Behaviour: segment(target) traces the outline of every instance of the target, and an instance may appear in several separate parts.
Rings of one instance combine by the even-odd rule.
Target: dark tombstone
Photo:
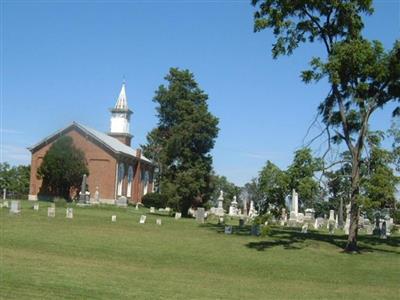
[[[86,203],[86,189],[87,185],[86,180],[87,182],[87,177],[85,173],[83,176],[81,187],[80,195],[79,199],[79,203]]]
[[[373,231],[373,235],[378,236],[382,235],[381,234],[380,223],[380,214],[378,211],[374,213],[375,221],[375,226]]]
[[[387,239],[386,228],[387,230],[386,222],[385,220],[382,224],[381,233],[380,238],[383,239]]]
[[[251,230],[251,235],[254,236],[259,236],[260,234],[260,225],[252,225]]]

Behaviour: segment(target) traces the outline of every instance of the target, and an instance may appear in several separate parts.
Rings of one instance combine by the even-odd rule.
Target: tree
[[[26,166],[22,165],[16,166],[11,167],[8,163],[0,163],[0,190],[3,191],[4,187],[8,193],[12,193],[14,197],[18,197],[19,198],[27,196],[29,192],[30,172],[30,166]]]
[[[344,142],[351,156],[351,219],[346,251],[357,251],[358,220],[360,196],[360,172],[362,161],[362,155],[368,130],[369,119],[376,110],[391,101],[400,101],[400,44],[398,40],[391,51],[386,52],[378,41],[371,42],[362,38],[361,31],[363,27],[361,14],[372,14],[372,0],[320,1],[288,0],[252,0],[253,5],[258,9],[255,15],[255,30],[258,31],[272,27],[277,40],[273,47],[272,52],[275,58],[280,55],[290,54],[302,43],[307,42],[322,41],[326,52],[326,58],[312,58],[311,63],[312,70],[303,71],[302,79],[307,83],[313,80],[317,81],[327,77],[330,87],[328,94],[319,107],[319,112],[325,124],[329,136],[331,128],[334,132],[333,141]],[[399,107],[394,113],[400,113]]]
[[[320,194],[320,188],[318,182],[314,179],[314,175],[320,168],[320,161],[312,156],[311,149],[307,148],[303,148],[296,151],[294,157],[293,161],[286,172],[288,177],[288,185],[289,191],[295,189],[299,194],[299,200],[301,205],[305,208],[309,207],[313,207],[315,202]]]
[[[369,150],[369,154],[365,161],[364,167],[361,171],[362,175],[361,184],[364,197],[362,205],[366,208],[373,208],[377,209],[382,208],[390,208],[391,210],[395,209],[395,204],[396,200],[395,195],[397,191],[396,186],[399,182],[399,177],[395,175],[394,170],[391,166],[395,161],[395,157],[392,152],[382,148],[381,145],[381,141],[384,137],[383,133],[375,133],[367,137],[367,142]]]
[[[240,197],[244,203],[245,200],[247,204],[247,209],[251,208],[250,207],[250,202],[253,201],[256,207],[261,211],[265,211],[266,209],[264,203],[265,198],[264,197],[260,189],[259,183],[259,179],[257,178],[252,178],[250,182],[246,183],[241,189],[240,193]]]
[[[45,155],[41,164],[37,172],[38,177],[42,179],[42,186],[40,192],[40,194],[47,196],[60,196],[66,199],[70,199],[70,192],[72,188],[79,189],[84,174],[89,175],[89,171],[86,164],[86,160],[83,151],[74,147],[72,138],[68,136],[62,136],[53,143]]]
[[[289,183],[289,178],[285,172],[281,170],[275,165],[270,161],[268,160],[266,164],[261,171],[259,175],[258,182],[260,191],[269,206],[275,206],[279,212],[285,205],[285,199],[290,192]]]
[[[165,79],[168,83],[168,86],[161,85],[156,92],[153,101],[157,103],[157,109],[158,125],[148,135],[145,151],[158,164],[160,188],[168,200],[169,205],[186,215],[188,210],[192,206],[201,206],[205,204],[212,191],[211,180],[212,158],[209,153],[213,147],[218,133],[218,119],[209,112],[207,103],[208,97],[198,86],[192,73],[187,70],[180,70],[172,67]]]

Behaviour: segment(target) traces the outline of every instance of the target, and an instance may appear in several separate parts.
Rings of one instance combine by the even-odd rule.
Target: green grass
[[[324,232],[312,232],[305,235],[294,229],[275,227],[270,237],[251,237],[248,227],[231,235],[224,235],[222,227],[212,222],[200,226],[192,219],[175,220],[167,216],[152,215],[145,209],[107,207],[74,208],[74,220],[65,219],[65,208],[57,208],[55,219],[47,217],[47,203],[40,202],[40,212],[31,210],[32,203],[24,201],[21,215],[10,215],[7,208],[1,209],[0,270],[0,299],[44,299],[67,298],[119,299],[123,298],[140,299],[398,299],[400,292],[400,263],[399,236],[394,236],[386,240],[360,236],[361,254],[342,254],[341,247],[345,241],[345,235],[331,236]],[[147,213],[146,225],[137,224],[142,213]],[[117,223],[111,223],[111,214],[117,214]],[[162,227],[155,224],[155,218],[162,218]]]

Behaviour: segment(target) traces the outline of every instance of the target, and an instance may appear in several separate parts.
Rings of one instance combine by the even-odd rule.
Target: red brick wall
[[[86,136],[84,133],[73,127],[61,133],[57,138],[62,135],[67,135],[72,137],[74,145],[85,153],[85,155],[88,165],[89,173],[88,180],[89,190],[92,196],[94,195],[97,185],[99,188],[100,198],[105,199],[115,199],[114,195],[115,191],[116,160],[111,153],[105,150],[94,140],[90,136]],[[32,153],[30,184],[30,195],[37,195],[43,182],[37,178],[36,174],[44,156],[56,138]]]

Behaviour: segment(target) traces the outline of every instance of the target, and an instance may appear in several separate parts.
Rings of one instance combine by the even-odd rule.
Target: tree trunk
[[[353,154],[352,165],[351,188],[351,197],[350,202],[351,206],[350,215],[350,225],[348,239],[345,249],[346,252],[351,252],[358,251],[357,243],[358,227],[358,216],[359,212],[358,201],[360,189],[359,184],[360,186],[360,152],[358,148]]]

